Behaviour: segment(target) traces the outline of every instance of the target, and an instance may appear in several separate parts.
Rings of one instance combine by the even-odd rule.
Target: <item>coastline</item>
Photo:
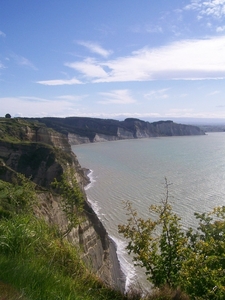
[[[87,204],[93,211],[98,219],[98,221],[104,229],[105,230],[108,237],[109,245],[109,257],[111,264],[110,269],[111,267],[111,271],[113,283],[113,287],[118,290],[120,290],[124,294],[127,290],[127,277],[121,265],[121,264],[118,253],[118,245],[114,239],[108,235],[108,233],[105,228],[98,216],[98,211],[97,207],[87,198]],[[94,180],[92,177],[93,171],[89,169],[85,168],[83,168],[86,177],[88,177],[89,181],[89,182],[84,188],[85,191],[91,187]]]

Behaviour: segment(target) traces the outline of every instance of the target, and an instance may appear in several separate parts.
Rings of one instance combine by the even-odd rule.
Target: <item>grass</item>
[[[6,294],[7,291],[12,297],[20,295],[23,299],[42,300],[55,300],[60,299],[64,300],[83,299],[87,300],[96,299],[124,299],[123,295],[105,286],[98,278],[91,274],[80,259],[79,252],[66,241],[61,240],[56,228],[50,227],[43,220],[39,220],[31,215],[18,215],[10,219],[3,219],[0,223],[0,295]]]

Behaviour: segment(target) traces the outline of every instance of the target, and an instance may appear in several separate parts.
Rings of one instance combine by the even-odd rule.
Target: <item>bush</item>
[[[134,263],[146,269],[147,279],[160,289],[166,285],[172,290],[180,288],[185,292],[193,299],[203,300],[210,299],[225,299],[225,213],[225,206],[216,208],[210,212],[201,214],[197,213],[195,215],[199,222],[199,226],[197,230],[190,229],[185,232],[182,229],[180,219],[172,210],[172,208],[168,201],[169,196],[168,189],[169,185],[166,180],[166,194],[165,198],[160,205],[150,207],[151,212],[155,213],[156,217],[154,220],[150,218],[146,220],[138,217],[137,212],[133,208],[130,202],[126,203],[128,219],[126,225],[119,225],[119,231],[128,241],[127,249],[129,254],[133,254]],[[157,298],[160,299],[168,299],[166,298]]]

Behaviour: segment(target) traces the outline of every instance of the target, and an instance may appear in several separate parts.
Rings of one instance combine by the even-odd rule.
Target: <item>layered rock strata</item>
[[[161,136],[175,136],[198,135],[206,134],[199,127],[191,125],[177,124],[170,120],[164,121],[152,122],[152,123],[133,118],[129,118],[122,121],[106,119],[75,117],[70,117],[68,118],[40,118],[36,119],[57,131],[68,135],[68,139],[71,145],[75,145],[83,143],[87,143],[118,140],[125,139],[130,139],[145,138]]]
[[[68,234],[67,238],[72,244],[80,249],[81,256],[89,267],[104,283],[113,288],[124,291],[125,281],[123,273],[121,272],[115,246],[109,237],[104,227],[87,201],[84,190],[84,187],[89,181],[84,171],[80,165],[68,142],[67,136],[53,131],[43,126],[28,126],[21,125],[20,132],[16,134],[20,136],[20,141],[12,142],[4,140],[0,140],[0,179],[11,182],[16,171],[23,174],[28,177],[39,186],[38,196],[39,204],[35,211],[36,215],[45,219],[50,224],[56,224],[63,231],[68,225],[68,221],[61,204],[62,199],[60,195],[50,191],[50,185],[54,178],[59,178],[67,169],[72,167],[75,171],[76,179],[83,191],[85,199],[83,215],[83,220],[79,226],[75,228]]]

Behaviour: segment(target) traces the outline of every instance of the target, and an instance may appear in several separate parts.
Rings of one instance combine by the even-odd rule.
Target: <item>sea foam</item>
[[[120,264],[121,270],[125,276],[126,280],[125,285],[125,292],[128,292],[129,288],[129,286],[133,283],[134,283],[136,276],[136,271],[134,267],[126,258],[127,254],[126,247],[126,242],[122,240],[112,236],[109,237],[112,239],[116,246],[116,250],[118,259]],[[97,201],[93,201],[92,199],[88,198],[88,201],[97,215],[100,220],[103,215],[105,215],[100,212],[101,211],[101,207],[99,205]],[[94,173],[91,169],[88,174],[89,180],[90,178],[90,183],[85,187],[85,191],[93,187],[98,177],[94,177]]]
[[[122,240],[112,236],[109,237],[114,241],[114,242],[116,245],[116,249],[118,260],[119,260],[121,269],[126,278],[125,289],[126,292],[130,291],[129,290],[130,285],[135,282],[136,275],[136,271],[134,267],[126,258],[127,251],[126,250],[126,242]]]

